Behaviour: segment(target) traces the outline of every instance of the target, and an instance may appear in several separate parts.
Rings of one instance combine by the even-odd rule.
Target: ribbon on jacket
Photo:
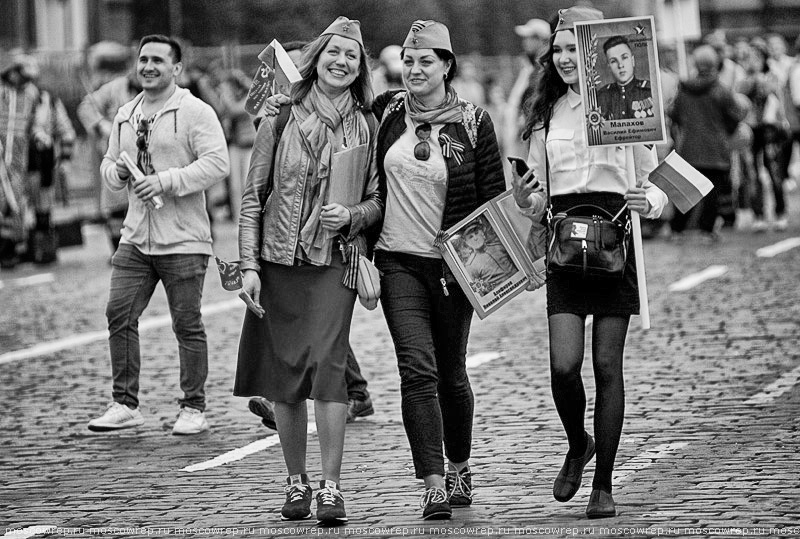
[[[458,167],[463,163],[463,154],[465,150],[465,145],[455,140],[446,133],[441,133],[438,138],[442,151],[443,156],[448,159],[453,159]]]

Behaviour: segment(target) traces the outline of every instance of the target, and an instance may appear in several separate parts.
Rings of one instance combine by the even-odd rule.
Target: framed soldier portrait
[[[584,110],[586,136],[588,146],[619,146],[648,143],[662,143],[666,141],[666,133],[654,21],[652,16],[579,22],[575,24],[579,70],[579,78]]]

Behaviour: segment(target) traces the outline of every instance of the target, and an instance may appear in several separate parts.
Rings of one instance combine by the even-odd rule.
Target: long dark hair
[[[332,38],[332,34],[326,34],[320,36],[303,47],[303,54],[298,67],[302,80],[294,84],[291,89],[291,98],[294,103],[299,103],[310,91],[318,77],[316,68],[319,58]],[[371,74],[367,61],[367,51],[359,44],[360,54],[359,73],[354,82],[350,85],[349,90],[358,104],[365,109],[371,107],[373,96]]]
[[[568,86],[563,80],[557,70],[553,61],[553,45],[556,35],[554,32],[550,37],[548,49],[538,60],[541,66],[541,71],[535,84],[535,88],[523,106],[526,122],[525,128],[523,132],[523,140],[529,139],[534,128],[542,129],[545,123],[549,123],[555,103],[560,98],[567,93]]]

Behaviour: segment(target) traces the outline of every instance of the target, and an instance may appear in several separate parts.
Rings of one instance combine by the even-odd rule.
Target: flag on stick
[[[255,75],[245,105],[245,110],[252,115],[258,115],[267,98],[276,93],[289,94],[291,85],[302,78],[288,54],[277,40],[274,39],[258,56],[262,63]]]
[[[682,213],[686,213],[711,191],[713,184],[701,173],[681,157],[674,150],[649,174],[649,180],[665,192],[669,198]]]
[[[222,260],[215,256],[215,258],[220,275],[222,285],[225,290],[234,291],[241,289],[243,285],[242,276],[238,263],[229,263]]]

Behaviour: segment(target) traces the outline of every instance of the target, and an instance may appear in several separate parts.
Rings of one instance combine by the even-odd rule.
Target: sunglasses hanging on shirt
[[[432,130],[431,123],[426,122],[417,126],[415,132],[416,135],[421,141],[414,146],[414,157],[418,160],[423,161],[427,161],[430,157],[431,150],[429,141]]]

